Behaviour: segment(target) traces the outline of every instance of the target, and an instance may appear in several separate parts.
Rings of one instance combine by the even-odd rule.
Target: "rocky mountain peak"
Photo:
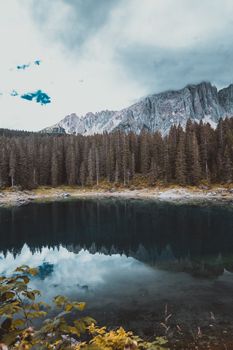
[[[228,116],[232,116],[233,114],[233,84],[231,84],[227,87],[222,89],[218,92],[219,102],[220,104],[224,109],[227,112]]]
[[[126,132],[132,131],[138,133],[144,129],[153,132],[158,130],[163,134],[167,133],[172,125],[180,125],[185,126],[188,119],[199,122],[199,121],[208,122],[214,127],[220,118],[229,117],[233,115],[233,84],[218,91],[216,87],[209,82],[203,82],[196,84],[190,84],[179,90],[172,90],[150,95],[140,100],[131,106],[118,111],[110,111],[106,110],[95,113],[90,112],[85,115],[80,117],[73,113],[67,116],[58,123],[51,127],[44,129],[43,132],[54,132],[60,129],[69,134],[76,134],[91,135],[96,133],[111,132],[115,130],[122,130]]]

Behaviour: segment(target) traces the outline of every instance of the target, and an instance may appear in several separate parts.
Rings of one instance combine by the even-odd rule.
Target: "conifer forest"
[[[144,129],[139,135],[132,133],[127,134],[122,131],[116,131],[112,133],[98,134],[92,136],[33,133],[14,131],[0,129],[0,188],[19,186],[24,189],[31,189],[40,186],[50,186],[54,187],[62,185],[78,186],[90,186],[97,185],[102,181],[129,186],[135,178],[146,179],[147,183],[152,186],[158,183],[186,185],[197,185],[201,183],[231,183],[233,178],[233,118],[220,120],[216,129],[211,128],[210,124],[188,122],[184,131],[180,125],[171,127],[169,134],[163,137],[159,132],[150,133]]]

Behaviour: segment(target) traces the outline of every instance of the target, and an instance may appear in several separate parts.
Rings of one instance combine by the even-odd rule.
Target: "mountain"
[[[122,130],[127,132],[131,131],[138,133],[143,129],[153,132],[157,130],[164,134],[168,133],[171,126],[180,124],[184,127],[188,119],[199,122],[200,121],[209,122],[214,128],[221,117],[229,117],[233,116],[233,84],[218,91],[216,87],[207,82],[203,82],[195,85],[188,85],[182,89],[175,91],[168,91],[147,96],[131,106],[118,111],[111,111],[107,110],[95,113],[90,112],[83,116],[78,116],[74,113],[67,116],[58,123],[52,126],[42,130],[42,132],[51,133],[61,133],[91,135],[96,133],[111,132],[117,130]]]

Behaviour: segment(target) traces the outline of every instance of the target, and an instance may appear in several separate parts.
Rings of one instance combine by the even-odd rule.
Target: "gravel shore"
[[[117,189],[113,188],[108,190],[102,189],[94,190],[96,189],[68,188],[58,188],[38,189],[30,191],[8,190],[4,190],[0,192],[0,206],[22,205],[34,201],[38,201],[42,202],[47,201],[54,201],[66,199],[85,198],[115,198],[144,199],[152,199],[162,201],[167,201],[178,202],[182,201],[186,202],[193,201],[222,201],[233,202],[233,188],[217,187],[211,189],[195,188],[165,188],[153,187],[155,188],[133,189]]]

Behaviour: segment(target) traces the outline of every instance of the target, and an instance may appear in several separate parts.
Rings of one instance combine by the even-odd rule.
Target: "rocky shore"
[[[233,186],[228,188],[218,186],[210,189],[205,187],[193,188],[184,188],[180,187],[168,188],[162,188],[158,187],[139,189],[118,189],[114,188],[106,189],[94,189],[72,188],[41,188],[29,191],[22,191],[15,189],[11,189],[0,191],[0,206],[17,206],[29,203],[34,201],[39,202],[55,201],[60,200],[80,198],[115,198],[144,199],[152,199],[162,201],[184,202],[203,201],[221,201],[233,203]]]

